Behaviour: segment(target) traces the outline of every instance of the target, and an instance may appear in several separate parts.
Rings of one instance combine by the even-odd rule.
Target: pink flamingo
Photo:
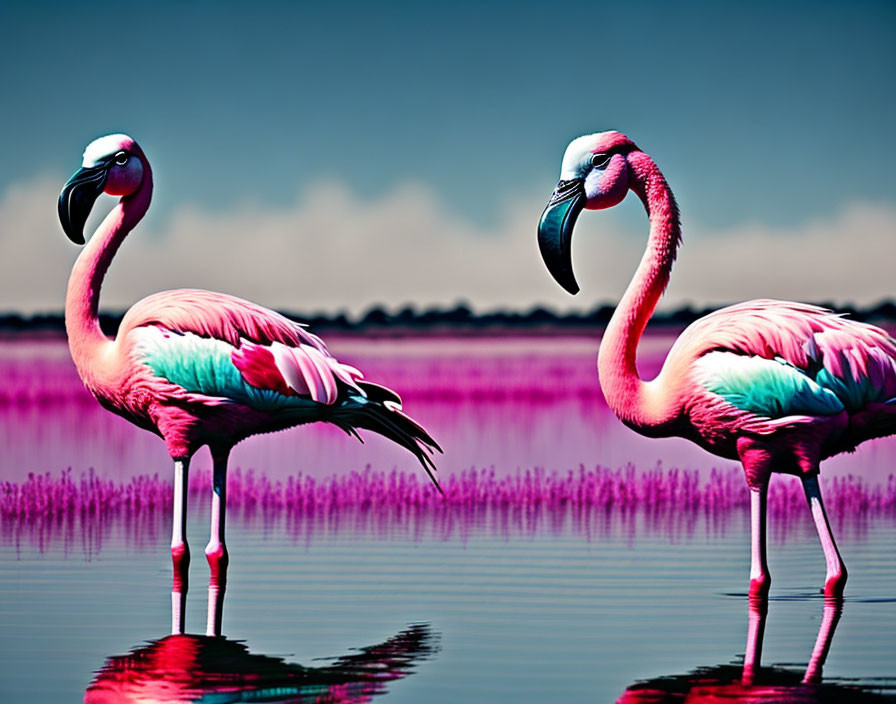
[[[666,180],[654,162],[622,133],[612,131],[580,137],[570,143],[562,160],[561,179],[540,219],[538,234],[542,257],[553,276],[570,294],[579,291],[571,265],[571,237],[576,219],[583,208],[594,210],[618,205],[631,188],[642,200],[650,221],[649,241],[639,267],[605,331],[598,357],[599,379],[608,404],[626,425],[649,437],[681,436],[720,456],[742,461],[751,496],[751,596],[766,597],[770,586],[765,535],[767,487],[772,471],[800,476],[826,559],[825,595],[841,596],[848,575],[826,517],[818,480],[820,460],[855,448],[861,441],[896,433],[896,342],[878,327],[847,320],[829,311],[804,304],[760,299],[721,309],[693,323],[677,339],[655,380],[641,380],[635,363],[637,344],[666,286],[680,241],[679,210]]]
[[[86,148],[81,169],[65,184],[59,199],[59,216],[64,231],[75,244],[84,244],[83,228],[95,200],[101,192],[121,197],[77,258],[68,283],[65,318],[71,353],[83,383],[105,408],[162,437],[174,464],[172,631],[183,632],[190,555],[186,537],[187,480],[190,457],[206,444],[213,457],[213,487],[210,541],[205,551],[211,570],[208,626],[210,633],[220,633],[220,618],[215,618],[226,583],[228,556],[224,538],[227,460],[232,447],[248,436],[317,421],[328,422],[357,437],[357,428],[375,431],[413,452],[438,489],[430,454],[439,447],[423,429],[400,411],[400,397],[389,389],[363,381],[361,372],[332,358],[321,339],[277,313],[238,298],[200,290],[173,290],[152,295],[135,304],[125,315],[114,340],[102,333],[98,320],[98,301],[103,278],[122,241],[148,211],[153,187],[151,167],[141,148],[128,135],[114,134],[95,140]]]

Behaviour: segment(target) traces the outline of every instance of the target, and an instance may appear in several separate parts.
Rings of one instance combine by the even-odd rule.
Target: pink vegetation
[[[235,509],[298,512],[333,511],[369,506],[420,506],[436,512],[448,507],[537,506],[548,509],[579,507],[603,509],[641,509],[662,507],[716,511],[749,507],[749,494],[737,469],[712,469],[708,481],[702,481],[698,471],[661,468],[641,473],[632,465],[619,469],[600,467],[564,472],[536,469],[500,477],[494,470],[474,469],[447,477],[443,483],[444,497],[440,497],[429,481],[419,481],[415,473],[375,471],[371,469],[317,479],[299,474],[283,482],[236,468],[228,479],[228,501]],[[108,512],[124,510],[129,512],[171,508],[171,483],[158,477],[139,476],[122,483],[100,478],[92,471],[75,480],[70,469],[57,476],[30,474],[26,482],[0,482],[0,516],[7,518]],[[859,476],[828,479],[826,496],[834,514],[876,514],[896,510],[896,476],[890,475],[887,485],[867,486]],[[770,486],[769,509],[783,515],[795,509],[804,512],[805,499],[798,485],[783,481]],[[189,488],[191,496],[203,495],[209,476],[200,470],[191,477]]]
[[[745,517],[751,501],[738,469],[714,469],[707,477],[696,471],[658,468],[643,473],[630,466],[620,469],[598,468],[564,472],[535,469],[500,478],[494,470],[471,470],[446,478],[443,497],[413,473],[365,471],[335,475],[323,480],[299,474],[283,482],[237,468],[228,479],[228,495],[233,521],[281,528],[297,537],[347,532],[376,537],[428,537],[445,540],[484,532],[497,535],[576,534],[591,538],[601,520],[623,517],[639,522],[628,526],[629,538],[641,531],[672,536],[693,529],[697,517],[704,514],[717,529]],[[127,541],[146,545],[162,537],[172,497],[171,483],[156,476],[140,476],[123,483],[100,478],[93,471],[77,479],[68,470],[58,475],[32,475],[23,483],[0,482],[0,518],[10,534],[31,525],[53,533],[53,524],[68,525],[74,520],[95,526],[125,522]],[[860,477],[832,478],[825,489],[835,521],[842,526],[858,525],[870,517],[896,518],[896,477],[891,475],[886,485],[868,486]],[[797,482],[782,480],[771,483],[768,505],[776,523],[785,527],[806,519],[805,499]],[[193,503],[207,500],[208,473],[199,471],[190,479],[189,492]]]

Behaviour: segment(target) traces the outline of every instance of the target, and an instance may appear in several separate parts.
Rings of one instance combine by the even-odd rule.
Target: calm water
[[[584,466],[680,467],[698,471],[702,486],[715,466],[732,486],[719,502],[683,505],[676,499],[636,498],[613,507],[536,499],[550,491],[511,489],[501,501],[455,499],[447,508],[411,501],[370,505],[322,500],[298,512],[272,499],[298,472],[322,484],[370,464],[374,471],[416,473],[413,462],[374,437],[362,446],[327,428],[302,429],[246,442],[233,457],[236,504],[228,525],[231,565],[223,618],[224,639],[166,638],[170,623],[169,513],[166,505],[3,518],[0,524],[0,701],[71,702],[88,695],[88,701],[252,701],[535,702],[681,701],[701,678],[704,697],[734,695],[747,636],[748,519],[727,465],[682,442],[645,440],[623,428],[605,408],[596,381],[594,339],[370,342],[346,338],[330,344],[335,353],[403,393],[406,410],[428,427],[447,450],[438,463],[446,481],[473,467],[494,467],[493,484],[532,467],[564,471]],[[833,523],[851,575],[845,603],[830,644],[821,686],[798,686],[822,626],[824,561],[803,507],[780,500],[770,527],[770,565],[774,579],[763,640],[761,679],[769,701],[896,701],[896,515],[886,500],[896,444],[880,440],[825,466],[825,476],[861,475],[865,483],[838,504]],[[154,487],[164,496],[170,464],[158,439],[104,412],[81,390],[62,344],[46,342],[0,344],[0,441],[4,450],[0,479],[20,486],[30,473],[71,471],[76,483],[91,468],[114,489],[141,475],[161,475]],[[187,609],[187,632],[205,633],[208,571],[201,554],[207,534],[206,457],[198,457],[188,532],[194,555]],[[643,368],[655,368],[670,340],[651,338]],[[260,490],[246,478],[249,468],[270,481]],[[638,486],[661,486],[649,477]]]

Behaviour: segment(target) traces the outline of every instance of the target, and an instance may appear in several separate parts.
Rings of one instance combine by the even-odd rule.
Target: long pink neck
[[[75,262],[69,279],[65,308],[66,329],[73,359],[86,385],[91,388],[104,380],[104,366],[99,358],[112,342],[101,330],[98,317],[98,309],[100,290],[107,270],[116,252],[127,235],[145,215],[150,203],[153,189],[152,174],[148,163],[143,159],[144,173],[142,183],[136,192],[121,199],[106,217],[85,246]]]
[[[638,373],[636,361],[637,346],[647,324],[668,282],[681,235],[677,204],[662,173],[646,153],[635,151],[628,155],[632,176],[632,188],[643,201],[650,220],[650,234],[647,248],[635,274],[613,315],[604,334],[598,357],[599,376],[603,392],[609,405],[620,418],[631,426],[648,432],[671,422],[677,411],[658,397],[648,382],[642,381]]]

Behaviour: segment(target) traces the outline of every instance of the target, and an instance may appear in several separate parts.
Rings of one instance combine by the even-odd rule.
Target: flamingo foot
[[[172,545],[171,551],[173,567],[172,600],[172,633],[177,634],[185,633],[185,615],[190,557],[189,545],[185,542],[180,542]]]
[[[207,636],[220,636],[222,632],[223,602],[226,589],[227,573],[229,558],[225,544],[218,542],[210,542],[205,552],[210,569],[210,575],[208,591]]]
[[[762,573],[757,576],[750,579],[749,595],[749,599],[752,603],[757,600],[766,601],[769,593],[771,582],[771,576],[767,573]]]
[[[833,574],[828,575],[824,587],[824,595],[826,599],[842,600],[848,576],[845,566],[841,565],[839,571]]]

